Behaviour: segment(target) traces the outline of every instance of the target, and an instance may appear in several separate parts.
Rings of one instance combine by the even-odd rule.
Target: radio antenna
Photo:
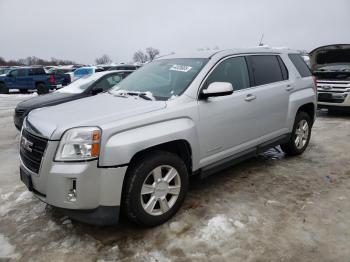
[[[262,42],[264,37],[264,33],[263,32],[258,46],[264,46],[263,42]]]

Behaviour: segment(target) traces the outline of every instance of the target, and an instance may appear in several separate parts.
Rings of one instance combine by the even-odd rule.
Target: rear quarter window
[[[290,54],[288,55],[291,61],[301,76],[302,77],[308,77],[312,75],[310,70],[306,63],[305,62],[301,55],[297,54]]]

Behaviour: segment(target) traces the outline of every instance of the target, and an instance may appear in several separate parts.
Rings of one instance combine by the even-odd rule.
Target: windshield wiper
[[[117,96],[123,97],[132,96],[137,96],[143,99],[148,100],[154,100],[154,99],[151,93],[149,92],[131,91],[121,90],[117,90],[113,92],[108,91],[110,92],[109,93],[114,95]]]

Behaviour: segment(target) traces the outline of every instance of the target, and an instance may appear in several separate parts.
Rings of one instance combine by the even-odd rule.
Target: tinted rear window
[[[286,76],[283,76],[279,61],[276,55],[257,55],[255,56],[249,56],[247,57],[253,77],[253,86],[263,85],[280,81],[284,80]]]
[[[308,77],[312,75],[310,70],[309,68],[302,57],[298,54],[290,54],[288,55],[290,59],[294,65],[301,76],[302,77]]]

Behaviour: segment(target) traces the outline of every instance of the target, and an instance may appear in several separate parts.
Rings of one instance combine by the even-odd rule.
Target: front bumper
[[[319,80],[317,84],[318,90],[318,108],[345,108],[350,107],[350,84],[346,81],[333,81]]]
[[[119,220],[120,208],[119,206],[100,206],[95,209],[89,210],[78,210],[66,209],[58,208],[58,210],[72,219],[75,220],[85,223],[93,225],[102,226],[114,225],[118,223]]]
[[[87,223],[100,225],[105,224],[111,224],[114,216],[116,224],[118,220],[119,209],[121,198],[123,182],[127,167],[109,168],[99,168],[97,160],[82,162],[54,162],[53,160],[59,141],[49,141],[42,160],[38,175],[28,169],[21,159],[21,168],[30,178],[33,193],[41,200],[48,204],[59,208],[73,218]],[[69,195],[74,187],[75,191],[75,198],[71,199]]]

